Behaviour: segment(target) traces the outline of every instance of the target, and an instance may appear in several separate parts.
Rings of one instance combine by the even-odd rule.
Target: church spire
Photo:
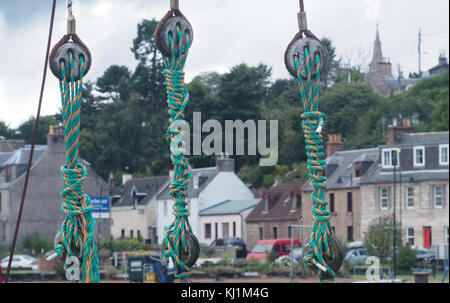
[[[379,61],[383,59],[381,46],[381,42],[379,34],[379,26],[377,22],[376,35],[374,45],[374,47],[372,63],[373,66],[377,64]]]

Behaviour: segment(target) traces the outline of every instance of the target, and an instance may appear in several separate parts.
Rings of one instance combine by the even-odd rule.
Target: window
[[[2,194],[0,191],[0,214],[2,211]]]
[[[335,197],[334,193],[330,193],[329,199],[330,201],[330,212],[333,213],[335,212]]]
[[[134,231],[132,230],[130,230],[130,237],[133,238],[134,236]]]
[[[215,223],[215,239],[218,239],[218,223]]]
[[[355,165],[355,177],[357,178],[362,176],[362,162],[356,162]]]
[[[442,144],[444,145],[439,145],[439,164],[442,165],[449,165],[449,144]]]
[[[415,167],[420,167],[425,166],[425,147],[423,146],[417,146],[419,147],[414,147],[413,152],[413,162]]]
[[[236,237],[236,222],[233,221],[233,237]]]
[[[259,227],[259,239],[262,240],[263,240],[264,236],[263,238],[263,227]]]
[[[408,227],[407,230],[407,242],[410,246],[414,246],[414,228],[410,227]]]
[[[347,212],[351,213],[352,211],[353,213],[352,193],[353,192],[347,192]]]
[[[413,209],[414,207],[414,188],[412,187],[406,187],[405,191],[406,207],[408,209]]]
[[[388,188],[380,188],[379,191],[379,205],[381,210],[387,210],[388,208],[389,192]]]
[[[167,215],[167,214],[168,210],[167,212],[168,205],[167,201],[164,201],[163,206],[163,216],[166,217]]]
[[[125,229],[121,229],[121,238],[124,238],[125,236]]]
[[[222,235],[224,238],[229,236],[229,224],[228,222],[226,223],[222,223]]]
[[[288,226],[288,238],[292,238],[293,236],[293,227],[292,226]]]
[[[141,234],[140,230],[137,230],[137,238],[140,239],[141,238]]]
[[[441,185],[436,185],[434,186],[433,187],[433,199],[434,207],[437,208],[442,208],[443,206],[443,186]]]
[[[205,229],[205,235],[204,233],[205,239],[211,239],[211,223],[207,223],[204,225]]]
[[[278,228],[277,227],[273,227],[273,239],[277,239],[278,237]]]
[[[395,167],[399,167],[400,157],[397,151],[397,149],[383,149],[382,152],[382,167],[385,168],[393,168],[394,166],[394,162],[396,162],[395,165],[396,163]]]
[[[354,240],[353,237],[353,226],[347,226],[347,240],[348,242],[352,242]]]

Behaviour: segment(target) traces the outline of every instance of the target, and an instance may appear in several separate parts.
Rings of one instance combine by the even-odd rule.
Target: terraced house
[[[376,162],[361,181],[361,237],[373,219],[383,216],[392,216],[395,206],[397,221],[400,225],[405,242],[417,248],[428,248],[433,245],[445,245],[448,237],[449,215],[448,203],[449,179],[449,132],[415,133],[408,120],[395,119],[393,124],[388,129],[388,139],[386,145],[378,147],[378,153]]]

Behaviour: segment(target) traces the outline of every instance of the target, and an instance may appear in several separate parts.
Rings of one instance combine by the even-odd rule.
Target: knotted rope
[[[189,164],[183,153],[183,132],[181,128],[181,121],[184,117],[184,112],[189,100],[189,94],[184,81],[184,67],[190,46],[191,42],[188,34],[184,37],[187,42],[184,50],[181,29],[177,25],[177,36],[179,43],[177,45],[173,36],[169,35],[169,42],[171,46],[171,57],[164,57],[165,70],[164,71],[167,89],[169,113],[171,117],[169,120],[169,125],[166,135],[166,139],[170,147],[171,157],[174,167],[174,173],[171,181],[169,193],[174,201],[173,212],[175,219],[165,232],[164,239],[166,250],[162,253],[167,263],[171,257],[175,266],[176,278],[184,278],[188,276],[191,269],[179,259],[181,250],[187,254],[186,236],[186,232],[192,232],[188,217],[189,213],[186,200],[188,183],[191,177],[191,172]],[[172,238],[172,245],[169,239]]]
[[[316,57],[316,78],[313,79],[311,67],[311,57],[308,48],[305,48],[305,61],[307,76],[306,80],[302,79],[300,62],[298,56],[295,59],[299,86],[304,112],[301,116],[303,120],[302,125],[303,131],[305,138],[308,161],[309,176],[312,180],[311,185],[313,188],[312,198],[313,204],[313,217],[314,224],[310,236],[310,241],[313,253],[308,254],[304,256],[304,263],[309,266],[318,266],[326,269],[326,273],[321,270],[319,272],[319,278],[320,282],[334,282],[335,273],[327,264],[324,259],[324,255],[332,257],[328,243],[328,235],[332,235],[333,233],[330,223],[331,215],[327,208],[328,203],[325,199],[325,191],[326,187],[325,182],[327,179],[324,173],[326,168],[322,129],[326,120],[326,115],[318,110],[318,103],[321,63],[319,54]]]
[[[62,177],[64,184],[62,195],[65,199],[62,205],[62,210],[66,215],[61,228],[61,238],[63,243],[59,243],[56,248],[57,255],[62,258],[72,256],[79,257],[79,252],[82,251],[81,263],[82,281],[88,283],[98,283],[100,280],[98,262],[97,250],[94,239],[95,220],[92,216],[92,209],[91,198],[87,195],[83,193],[83,185],[87,175],[87,168],[82,164],[78,162],[78,151],[80,127],[80,121],[81,99],[83,83],[84,65],[83,57],[80,58],[80,80],[74,81],[74,60],[72,52],[69,52],[69,64],[70,84],[66,80],[66,67],[63,61],[60,64],[63,77],[60,84],[63,123],[66,154],[66,165],[61,168]],[[64,268],[68,270],[67,263]]]

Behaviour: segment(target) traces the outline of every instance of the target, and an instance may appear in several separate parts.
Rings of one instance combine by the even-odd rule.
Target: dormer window
[[[439,145],[439,164],[442,165],[449,165],[449,144],[441,144],[443,145]]]
[[[425,166],[425,147],[423,146],[418,146],[413,148],[413,159],[414,167],[421,167]]]
[[[357,178],[362,176],[362,163],[360,162],[356,162],[355,165],[355,177]]]
[[[399,167],[400,159],[398,150],[395,148],[388,148],[382,150],[382,167],[385,168],[393,168],[394,166],[394,162],[396,162],[395,168]]]

